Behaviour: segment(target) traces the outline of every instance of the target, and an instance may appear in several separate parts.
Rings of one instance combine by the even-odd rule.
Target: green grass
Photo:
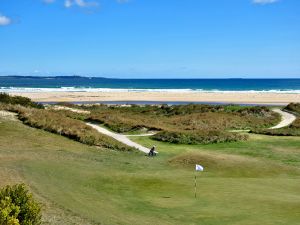
[[[45,224],[143,224],[193,224],[216,225],[222,224],[265,225],[294,225],[299,224],[300,218],[300,137],[272,137],[257,135],[250,135],[250,140],[246,142],[206,145],[178,145],[154,141],[147,137],[132,137],[132,139],[146,146],[157,145],[159,156],[155,158],[145,157],[143,153],[127,152],[118,152],[85,145],[55,134],[25,126],[20,122],[0,119],[0,185],[23,181],[28,185],[36,198],[44,204],[43,215]],[[205,172],[198,174],[198,198],[194,199],[194,163],[202,163],[205,167]]]

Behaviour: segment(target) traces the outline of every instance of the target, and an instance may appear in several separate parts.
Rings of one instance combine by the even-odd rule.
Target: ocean
[[[81,92],[109,92],[113,91],[126,92],[142,91],[167,92],[265,92],[288,93],[300,93],[300,79],[112,79],[96,77],[81,77],[77,76],[55,77],[31,77],[9,76],[0,76],[0,92],[39,92],[58,91]]]

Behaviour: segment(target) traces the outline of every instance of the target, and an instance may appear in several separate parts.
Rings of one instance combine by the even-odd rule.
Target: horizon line
[[[162,78],[164,77],[156,78],[146,78],[148,77],[142,78],[136,78],[124,77],[126,78],[118,77],[108,77],[102,76],[74,75],[45,75],[47,76],[41,75],[0,75],[0,77],[6,77],[25,78],[76,78],[74,77],[81,78],[93,78],[112,79],[125,79],[144,80],[181,80],[204,79],[212,79],[210,80],[216,79],[231,80],[229,79],[235,80],[242,79],[246,80],[263,79],[300,79],[300,75],[299,77],[252,77],[254,78],[248,77],[211,77],[213,78],[205,77],[201,77],[203,78],[197,77],[190,77],[186,78],[180,77],[172,77]]]

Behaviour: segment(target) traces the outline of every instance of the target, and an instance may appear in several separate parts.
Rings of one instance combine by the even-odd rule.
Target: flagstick
[[[195,185],[194,190],[195,194],[194,192],[195,195],[195,198],[197,198],[197,177],[195,172]]]

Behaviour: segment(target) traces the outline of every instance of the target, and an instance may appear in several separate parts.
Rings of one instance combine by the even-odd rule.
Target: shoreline
[[[65,103],[69,103],[77,105],[95,105],[99,104],[108,105],[185,105],[192,104],[213,105],[230,105],[251,106],[271,106],[269,107],[276,106],[286,106],[289,104],[287,103],[253,103],[223,102],[196,102],[188,101],[190,102],[184,101],[133,101],[79,101],[75,102],[71,101],[69,101]],[[45,105],[54,105],[63,102],[36,102]]]
[[[194,103],[225,104],[229,104],[270,105],[286,105],[292,102],[300,102],[300,93],[274,93],[270,92],[266,93],[255,93],[251,92],[239,93],[224,93],[202,92],[135,92],[66,92],[56,92],[51,91],[47,92],[7,92],[12,95],[17,95],[30,98],[34,101],[45,103],[65,102],[86,103],[94,103],[117,102],[121,103],[130,102],[141,102],[165,103],[169,102],[178,103]]]

